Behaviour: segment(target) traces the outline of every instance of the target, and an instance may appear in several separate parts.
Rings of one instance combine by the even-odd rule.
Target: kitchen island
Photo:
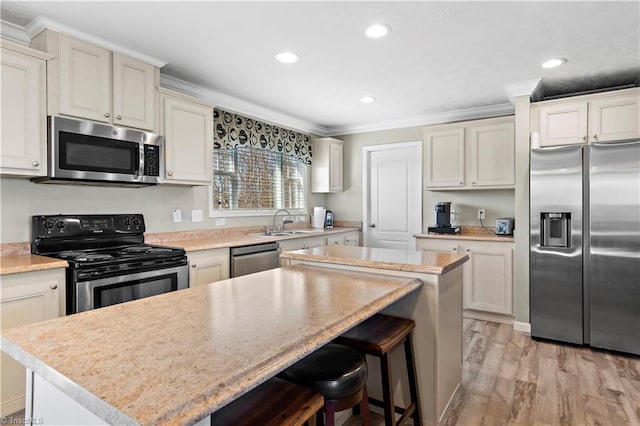
[[[257,386],[284,369],[372,315],[403,299],[413,297],[422,284],[413,278],[343,271],[303,265],[277,269],[85,312],[53,320],[2,331],[2,350],[27,367],[27,393],[26,416],[38,424],[150,424],[209,424],[209,414]]]
[[[461,390],[462,382],[462,265],[469,257],[461,254],[363,247],[340,246],[336,245],[281,253],[281,260],[288,265],[303,264],[330,267],[344,271],[372,272],[420,279],[423,284],[419,292],[386,308],[383,313],[413,319],[416,324],[413,336],[415,356],[423,419],[427,424],[438,425]],[[398,405],[407,406],[409,401],[404,356],[402,349],[391,354],[395,394],[394,399]],[[369,394],[381,400],[380,376],[377,358],[368,358],[370,375],[367,384]],[[400,387],[398,381],[404,383]]]

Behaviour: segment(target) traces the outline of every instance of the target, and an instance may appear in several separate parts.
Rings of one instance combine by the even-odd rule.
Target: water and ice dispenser
[[[541,230],[540,247],[571,247],[571,213],[565,212],[543,212],[541,215]]]

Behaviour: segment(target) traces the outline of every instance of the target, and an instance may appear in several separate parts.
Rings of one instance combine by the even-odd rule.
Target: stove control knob
[[[54,225],[52,221],[50,220],[45,220],[43,224],[43,227],[48,230],[50,230]]]
[[[130,226],[131,224],[131,218],[129,217],[125,217],[123,221],[124,225],[126,226]]]
[[[141,222],[139,218],[134,218],[133,222],[135,226],[140,226]]]
[[[64,221],[60,220],[56,222],[57,229],[58,227],[61,231],[66,225],[66,223]]]

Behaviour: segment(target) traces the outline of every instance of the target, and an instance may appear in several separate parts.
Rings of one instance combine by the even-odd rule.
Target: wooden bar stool
[[[415,322],[409,319],[395,317],[381,314],[377,314],[335,339],[336,342],[353,348],[364,354],[380,358],[383,398],[383,402],[369,397],[370,404],[384,407],[385,426],[404,425],[410,417],[414,419],[414,425],[422,425],[422,420],[412,342],[410,333],[415,328]],[[403,343],[407,368],[411,403],[406,409],[395,406],[393,399],[393,392],[391,368],[388,357],[389,353]],[[402,415],[396,424],[394,412]]]
[[[313,424],[315,414],[323,407],[324,401],[321,394],[306,388],[278,378],[273,378],[212,414],[210,418],[212,426],[278,426],[282,425],[293,426],[300,426],[306,424],[310,419]]]
[[[331,343],[319,349],[296,363],[279,374],[281,378],[309,388],[320,393],[324,398],[324,405],[323,409],[327,426],[333,426],[335,422],[335,413],[358,405],[361,411],[362,425],[370,426],[368,399],[366,389],[367,368],[364,356],[359,352],[346,346]],[[319,424],[323,424],[323,415],[319,412],[316,416]]]

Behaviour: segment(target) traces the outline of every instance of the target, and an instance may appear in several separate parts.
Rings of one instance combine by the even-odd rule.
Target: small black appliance
[[[452,234],[459,233],[461,229],[459,226],[451,226],[450,220],[451,206],[451,202],[437,202],[435,206],[436,216],[436,227],[428,227],[428,233],[448,234]]]

